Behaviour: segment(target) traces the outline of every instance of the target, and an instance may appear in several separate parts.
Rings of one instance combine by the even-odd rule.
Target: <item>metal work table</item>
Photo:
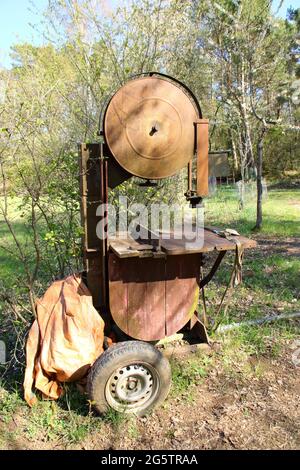
[[[237,242],[241,245],[243,249],[253,248],[257,245],[254,240],[241,236],[233,236],[233,240],[223,237],[211,230],[222,231],[214,227],[204,229],[204,241],[201,239],[193,241],[185,238],[179,239],[174,239],[174,232],[170,232],[170,238],[167,239],[160,236],[157,249],[154,251],[152,245],[142,240],[134,240],[128,233],[122,232],[117,236],[109,239],[109,247],[119,258],[142,257],[155,257],[167,255],[178,255],[198,253],[205,253],[215,251],[222,251],[235,250]]]

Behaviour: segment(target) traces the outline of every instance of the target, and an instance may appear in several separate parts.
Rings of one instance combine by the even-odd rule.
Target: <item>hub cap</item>
[[[106,384],[105,393],[108,404],[114,409],[118,411],[133,413],[146,407],[154,400],[157,394],[159,386],[159,382],[157,373],[153,367],[148,364],[138,363],[140,364],[131,364],[115,370]]]

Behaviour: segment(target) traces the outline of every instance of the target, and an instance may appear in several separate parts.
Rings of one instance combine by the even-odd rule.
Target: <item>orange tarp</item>
[[[32,390],[34,385],[45,396],[56,400],[62,393],[62,382],[69,382],[82,379],[86,374],[92,364],[103,351],[104,331],[104,322],[93,305],[91,294],[79,275],[71,275],[65,279],[54,282],[48,289],[42,298],[36,302],[37,317],[29,332],[26,347],[26,368],[24,382],[24,398],[31,407],[35,403],[36,398]]]

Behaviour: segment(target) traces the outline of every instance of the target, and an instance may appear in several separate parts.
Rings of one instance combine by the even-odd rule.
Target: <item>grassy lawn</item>
[[[23,267],[16,256],[17,251],[12,237],[6,225],[0,214],[0,264],[1,268],[0,277],[0,281],[9,284],[14,281],[17,275],[21,275],[23,272]],[[9,202],[8,214],[14,230],[21,244],[27,247],[26,251],[29,252],[32,250],[29,243],[28,232],[27,228],[24,222],[24,215],[20,207],[20,200],[17,198],[11,198]]]
[[[206,201],[206,214],[205,223],[238,230],[242,234],[257,239],[258,247],[253,250],[246,250],[243,265],[244,276],[242,285],[237,288],[233,297],[226,322],[255,318],[270,314],[279,314],[283,312],[300,310],[300,190],[269,190],[263,204],[264,221],[262,230],[258,234],[251,231],[255,224],[256,206],[255,195],[246,199],[246,205],[243,211],[239,210],[236,191],[230,187],[224,187]],[[229,278],[234,255],[228,254],[215,279],[207,291],[209,301],[214,305],[214,299],[221,293]]]
[[[279,363],[291,343],[299,338],[299,321],[289,320],[251,327],[246,326],[223,334],[215,334],[211,337],[221,348],[211,356],[194,356],[184,361],[172,360],[173,384],[169,398],[157,413],[143,421],[112,412],[102,419],[95,416],[85,396],[79,394],[75,385],[65,385],[65,395],[57,402],[41,401],[31,411],[22,399],[22,368],[18,364],[11,373],[2,375],[0,391],[0,447],[7,448],[84,448],[93,438],[96,448],[108,448],[118,435],[123,448],[135,448],[142,444],[139,439],[162,421],[166,440],[171,443],[177,436],[168,420],[177,414],[180,420],[183,409],[197,402],[202,410],[201,395],[206,386],[209,390],[216,386],[215,393],[227,393],[227,384],[231,384],[235,392],[255,384],[263,390],[268,380],[268,369],[274,363],[280,372],[286,366],[288,378],[290,360],[288,355],[285,364]],[[300,190],[269,190],[263,205],[264,222],[262,232],[253,234],[251,230],[255,223],[255,197],[248,193],[244,210],[239,210],[236,190],[231,187],[222,187],[216,194],[206,200],[206,224],[235,228],[242,234],[252,236],[258,240],[258,248],[245,252],[243,284],[235,290],[227,315],[222,323],[229,323],[300,310]],[[212,318],[229,277],[234,255],[227,254],[222,267],[206,292],[209,313]],[[22,266],[12,254],[0,247],[0,281],[11,288],[18,288],[17,276],[22,275]],[[22,214],[18,207],[18,201],[14,199],[10,208],[16,233],[30,254],[30,234],[24,227]],[[14,252],[15,248],[4,222],[0,220],[0,245]],[[6,310],[0,308],[0,337],[8,334],[5,320]],[[252,413],[250,404],[247,413]]]
[[[219,226],[226,227],[228,226],[236,229],[241,233],[245,235],[250,235],[251,231],[255,224],[256,212],[255,187],[252,186],[246,193],[246,202],[244,210],[239,210],[238,197],[236,189],[231,186],[224,186],[217,190],[215,195],[208,198],[205,203],[206,213],[205,224],[214,223]],[[271,190],[268,191],[263,203],[263,225],[261,234],[266,236],[287,237],[300,237],[300,189],[286,190]]]

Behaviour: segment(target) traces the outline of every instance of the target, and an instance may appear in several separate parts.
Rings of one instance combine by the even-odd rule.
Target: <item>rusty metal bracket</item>
[[[209,337],[205,326],[198,317],[196,311],[189,322],[189,326],[192,338],[194,338],[201,341],[202,342],[209,344]]]
[[[225,255],[227,251],[224,250],[219,253],[215,261],[215,262],[210,271],[200,282],[199,285],[200,289],[202,288],[209,283],[215,274],[219,267],[221,263],[221,262]]]

